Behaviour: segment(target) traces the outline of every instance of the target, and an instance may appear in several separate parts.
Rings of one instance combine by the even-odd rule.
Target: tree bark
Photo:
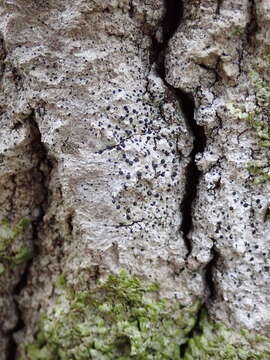
[[[11,360],[24,353],[23,344],[32,341],[40,315],[55,301],[54,283],[61,274],[75,290],[88,289],[97,281],[124,268],[147,283],[156,282],[160,283],[160,296],[188,305],[200,299],[213,319],[236,329],[245,328],[267,336],[270,330],[269,249],[269,182],[254,184],[254,177],[247,167],[252,160],[267,160],[268,149],[259,146],[258,135],[248,122],[237,118],[229,108],[230,103],[247,113],[260,106],[249,73],[255,70],[264,82],[268,80],[269,66],[265,57],[270,52],[270,6],[267,0],[147,0],[1,0],[0,5],[0,62],[1,80],[0,105],[1,129],[0,150],[1,216],[14,225],[23,217],[28,217],[32,224],[13,241],[12,252],[24,245],[32,250],[32,259],[16,266],[6,268],[0,279],[0,360]]]

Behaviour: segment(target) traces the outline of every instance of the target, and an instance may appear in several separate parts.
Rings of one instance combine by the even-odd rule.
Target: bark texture
[[[0,0],[0,122],[0,151],[1,217],[7,217],[14,224],[24,216],[31,218],[31,225],[11,244],[14,251],[22,244],[32,249],[33,258],[22,264],[7,269],[0,278],[0,360],[10,360],[23,351],[22,344],[32,339],[38,317],[53,303],[55,279],[62,274],[76,290],[90,288],[98,278],[103,278],[124,268],[147,282],[159,281],[161,295],[187,305],[203,298],[212,317],[232,327],[254,330],[259,334],[269,335],[270,327],[269,198],[270,182],[254,185],[246,165],[253,159],[267,159],[266,151],[258,146],[258,136],[245,122],[236,118],[227,108],[230,103],[250,109],[256,106],[256,95],[248,76],[253,69],[267,80],[267,63],[264,56],[270,53],[270,5],[268,0],[147,0]]]

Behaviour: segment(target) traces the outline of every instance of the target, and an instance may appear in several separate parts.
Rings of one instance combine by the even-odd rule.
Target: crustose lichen
[[[146,285],[135,276],[130,276],[125,270],[121,270],[118,275],[110,275],[106,281],[98,283],[93,290],[76,292],[66,285],[63,277],[59,278],[62,288],[55,303],[41,319],[35,338],[35,343],[26,346],[26,360],[154,360],[270,360],[270,343],[268,339],[251,332],[228,329],[223,325],[210,320],[206,312],[201,308],[199,301],[192,306],[187,307],[182,306],[175,300],[170,302],[158,297],[158,285],[154,284]]]
[[[125,270],[121,270],[118,275],[110,275],[106,281],[98,283],[96,288],[91,291],[82,291],[76,292],[68,288],[60,295],[56,303],[41,320],[36,339],[36,343],[27,347],[27,356],[32,360],[79,360],[100,359],[105,360],[112,359],[127,360],[131,359],[142,360],[152,360],[180,359],[180,346],[188,341],[188,335],[194,326],[199,302],[190,308],[181,306],[178,302],[171,304],[165,300],[158,299],[158,284],[145,285],[136,276],[129,276]]]
[[[255,160],[248,163],[248,169],[253,178],[254,184],[260,184],[270,180],[270,129],[269,125],[270,113],[270,83],[267,81],[262,79],[258,72],[252,71],[249,75],[251,83],[255,92],[256,99],[256,103],[253,111],[248,111],[242,110],[233,104],[228,105],[229,109],[234,116],[247,122],[250,128],[255,131],[258,139],[258,144],[259,148],[265,149],[265,157],[259,160]],[[270,65],[270,55],[265,57]]]

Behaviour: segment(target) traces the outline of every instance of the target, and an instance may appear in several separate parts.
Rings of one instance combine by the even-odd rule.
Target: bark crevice
[[[163,21],[163,44],[158,43],[156,39],[153,39],[154,62],[159,75],[170,92],[173,93],[184,115],[187,127],[193,137],[193,146],[189,157],[190,159],[186,169],[185,189],[184,194],[180,208],[182,215],[182,221],[180,229],[183,235],[187,251],[186,260],[192,251],[192,242],[189,236],[193,226],[193,210],[194,204],[197,198],[197,194],[201,173],[196,163],[196,155],[204,152],[207,143],[207,139],[204,128],[197,123],[195,117],[195,100],[193,96],[184,92],[183,90],[176,88],[169,84],[166,79],[165,56],[168,44],[170,40],[181,23],[183,16],[183,2],[175,0],[166,0],[166,6],[167,12]],[[208,290],[208,295],[207,302],[214,297],[216,292],[213,276],[213,270],[219,257],[213,246],[212,251],[213,258],[206,266],[204,276],[205,283]],[[197,314],[195,323],[188,335],[189,338],[193,338],[197,334],[201,332],[200,327],[200,323],[201,313],[205,307],[203,302]],[[189,346],[188,341],[180,347],[180,354],[184,358]],[[217,15],[222,5],[222,0],[219,0],[217,6]],[[211,70],[216,72],[216,82],[218,79],[217,70]]]
[[[214,300],[216,298],[217,294],[214,278],[214,269],[216,266],[217,262],[219,258],[219,254],[216,249],[215,246],[214,244],[211,250],[212,257],[210,261],[206,266],[205,269],[205,281],[207,286],[208,292],[207,302]]]
[[[182,216],[183,216],[182,221],[181,228],[188,251],[187,258],[191,252],[192,248],[192,243],[189,238],[189,234],[192,229],[193,215],[192,213],[194,204],[196,200],[199,181],[201,176],[201,172],[198,168],[196,161],[196,155],[203,152],[206,146],[206,137],[203,126],[199,126],[196,121],[194,117],[195,106],[194,99],[177,88],[175,91],[179,100],[189,128],[194,138],[193,143],[193,148],[190,155],[190,161],[188,166],[186,170],[186,178],[185,191],[183,199],[181,206]]]
[[[35,118],[35,113],[34,110],[24,124],[30,128],[30,135],[32,139],[31,145],[32,153],[38,157],[38,161],[37,168],[42,180],[41,181],[40,191],[43,193],[43,201],[40,205],[39,210],[39,215],[31,222],[32,230],[32,236],[31,240],[32,244],[32,258],[26,262],[23,272],[18,282],[13,288],[12,295],[15,306],[17,317],[17,322],[15,326],[7,335],[9,339],[6,360],[16,360],[17,356],[18,345],[16,342],[14,335],[25,328],[22,309],[20,308],[19,299],[22,292],[28,285],[28,280],[33,261],[39,252],[38,237],[39,239],[39,231],[42,229],[44,216],[48,207],[48,202],[50,174],[53,167],[52,161],[49,159],[47,150],[41,140],[41,134]]]
[[[185,191],[181,206],[180,207],[182,214],[181,232],[182,232],[187,250],[187,258],[192,250],[192,244],[188,236],[192,228],[192,208],[196,199],[198,185],[201,174],[196,164],[196,155],[203,152],[206,145],[206,137],[203,126],[198,125],[194,116],[195,106],[195,102],[192,96],[177,88],[175,88],[167,82],[166,78],[165,57],[166,50],[169,42],[172,37],[181,23],[184,13],[182,1],[172,0],[166,0],[166,13],[162,23],[163,29],[163,43],[159,44],[156,39],[153,39],[153,47],[155,63],[158,74],[161,78],[166,86],[174,95],[184,115],[187,126],[194,139],[193,142],[193,147],[190,156],[190,161],[186,170],[186,176]]]
[[[220,15],[220,11],[223,4],[223,0],[217,0],[216,15]]]
[[[250,46],[252,44],[252,40],[254,35],[255,35],[258,30],[259,26],[258,27],[256,8],[256,1],[254,0],[249,0],[249,21],[246,27],[246,34],[247,42]]]

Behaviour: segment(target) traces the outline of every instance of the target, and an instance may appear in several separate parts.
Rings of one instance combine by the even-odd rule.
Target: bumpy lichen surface
[[[266,150],[266,155],[264,159],[255,160],[249,163],[249,171],[254,177],[254,183],[256,184],[263,183],[268,180],[270,180],[270,130],[269,126],[270,112],[270,83],[262,78],[257,72],[254,71],[250,73],[250,81],[254,89],[256,97],[256,105],[253,109],[248,111],[247,109],[243,110],[231,105],[230,109],[236,117],[246,120],[251,128],[256,132],[258,139],[258,146]],[[270,65],[270,55],[266,57]]]
[[[31,256],[31,252],[27,247],[22,247],[16,251],[12,250],[12,244],[15,238],[28,226],[29,222],[28,218],[22,218],[14,228],[11,227],[7,219],[2,220],[0,224],[0,277],[2,273],[3,274],[6,268],[12,266],[20,264],[28,260]]]
[[[117,275],[110,275],[106,282],[101,283],[92,291],[84,291],[76,292],[66,287],[55,304],[41,320],[35,343],[27,347],[27,357],[32,360],[60,360],[113,359],[126,360],[130,359],[143,360],[153,359],[158,360],[174,360],[178,359],[189,360],[206,360],[210,359],[223,360],[230,360],[239,359],[243,360],[262,359],[270,359],[270,343],[268,339],[244,331],[240,332],[225,328],[222,324],[216,324],[208,319],[206,313],[202,311],[198,322],[195,326],[198,315],[199,302],[192,307],[183,307],[178,303],[170,304],[166,301],[158,299],[158,284],[143,285],[137,277],[130,277],[124,269]]]
[[[117,276],[110,275],[105,283],[100,283],[94,291],[83,291],[75,293],[70,290],[60,296],[56,304],[42,320],[35,344],[28,347],[28,357],[32,360],[100,359],[104,360],[111,359],[128,359],[147,360],[180,359],[180,345],[187,342],[189,333],[194,326],[198,304],[190,308],[183,308],[177,303],[169,305],[165,300],[157,299],[158,286],[154,284],[144,286],[137,277],[129,277],[125,271],[121,271]]]
[[[270,359],[270,340],[266,338],[244,330],[238,331],[232,329],[228,329],[222,324],[214,322],[208,319],[206,312],[202,311],[197,331],[198,334],[194,334],[189,340],[187,346],[187,350],[184,357],[184,360],[234,360],[265,360]]]

